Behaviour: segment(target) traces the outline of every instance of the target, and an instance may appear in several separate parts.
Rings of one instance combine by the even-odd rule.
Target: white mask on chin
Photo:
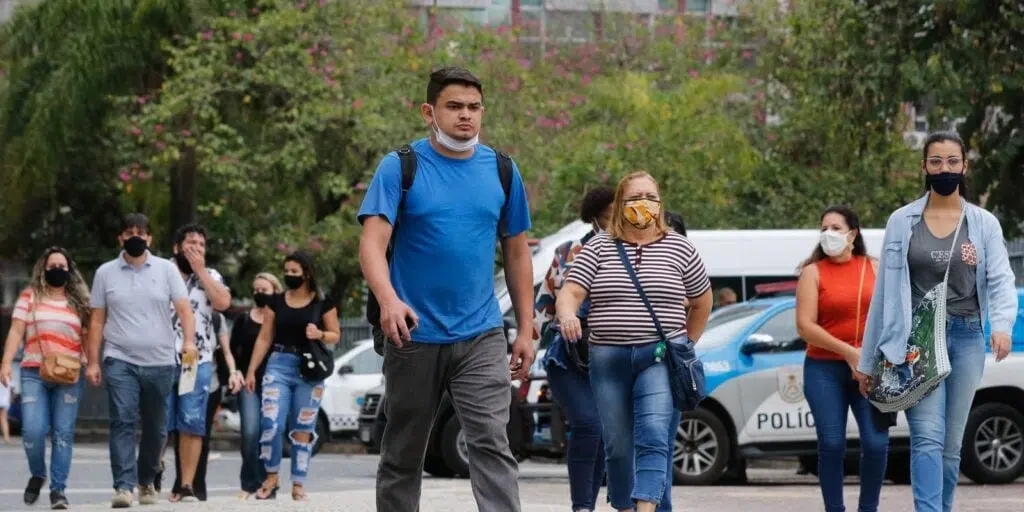
[[[436,140],[440,145],[449,150],[456,153],[463,153],[471,150],[479,143],[479,134],[468,140],[464,141],[457,140],[442,131],[437,124],[435,119],[431,126],[431,128],[435,135]],[[434,116],[433,106],[430,113]]]

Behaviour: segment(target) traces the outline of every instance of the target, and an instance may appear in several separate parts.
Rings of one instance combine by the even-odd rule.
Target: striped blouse
[[[18,298],[11,318],[25,322],[25,345],[21,366],[25,368],[40,367],[43,359],[43,353],[62,353],[80,357],[82,353],[82,326],[80,317],[67,301],[44,298],[37,302],[33,301],[33,289],[26,289]]]
[[[579,285],[588,292],[591,304],[588,322],[591,344],[640,344],[660,341],[657,329],[619,257],[615,242],[605,232],[592,238],[576,257],[566,279]],[[698,297],[710,289],[710,282],[699,254],[688,239],[671,231],[664,238],[642,246],[625,242],[626,252],[667,336],[673,338],[686,333],[686,312],[683,299]]]

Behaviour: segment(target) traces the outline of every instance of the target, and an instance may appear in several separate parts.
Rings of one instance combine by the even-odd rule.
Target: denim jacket
[[[921,221],[928,194],[896,211],[887,220],[876,283],[868,314],[858,370],[867,375],[872,375],[880,353],[892,363],[899,364],[905,361],[907,342],[911,330],[912,308],[910,273],[907,260],[912,228]],[[1011,332],[1017,311],[1017,295],[1012,271],[1001,227],[994,215],[979,206],[964,201],[969,240],[976,248],[977,256],[976,274],[977,292],[983,320],[988,317],[993,332]]]
[[[549,332],[555,319],[555,304],[557,296],[564,282],[564,278],[570,268],[575,257],[595,233],[591,231],[580,240],[567,242],[556,248],[552,263],[539,289],[535,300],[534,323],[534,337],[539,340],[557,335],[557,333]],[[549,364],[554,364],[564,369],[569,369],[572,363],[562,344],[560,336],[553,337],[541,362],[542,367],[547,368]],[[586,318],[589,312],[590,302],[588,297],[581,305],[577,315],[581,318]]]

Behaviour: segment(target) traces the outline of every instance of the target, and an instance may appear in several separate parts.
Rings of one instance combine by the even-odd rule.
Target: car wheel
[[[910,484],[910,457],[909,453],[898,453],[889,456],[887,468],[887,478],[897,485],[906,485]]]
[[[445,424],[443,431],[441,443],[441,452],[445,463],[455,475],[462,477],[469,477],[468,446],[463,431],[456,415],[452,415]]]
[[[965,431],[962,453],[962,470],[967,477],[979,484],[1001,484],[1013,482],[1024,472],[1024,415],[1009,405],[998,403],[987,403],[974,408],[970,413]]]
[[[442,458],[437,457],[430,455],[426,455],[424,462],[424,471],[435,477],[442,478],[451,478],[455,476],[455,473],[447,466]]]
[[[674,482],[680,485],[711,485],[718,481],[726,470],[731,454],[731,441],[724,425],[718,417],[708,410],[700,408],[684,414],[676,433],[676,439],[673,452]]]

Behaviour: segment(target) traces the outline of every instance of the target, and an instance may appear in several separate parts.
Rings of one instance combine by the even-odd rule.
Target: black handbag
[[[631,279],[638,294],[644,303],[652,319],[660,338],[667,345],[666,359],[669,369],[669,378],[674,407],[681,412],[686,412],[696,409],[700,402],[707,396],[706,392],[705,373],[702,363],[696,355],[693,344],[685,336],[671,340],[667,338],[652,306],[643,289],[641,284],[627,255],[622,241],[617,240],[616,245],[620,259]]]
[[[321,340],[307,340],[307,345],[300,353],[301,358],[300,365],[300,374],[305,381],[312,382],[322,382],[334,372],[334,359],[331,352]],[[317,300],[313,307],[313,323],[319,327],[322,323],[321,314],[321,301]]]

